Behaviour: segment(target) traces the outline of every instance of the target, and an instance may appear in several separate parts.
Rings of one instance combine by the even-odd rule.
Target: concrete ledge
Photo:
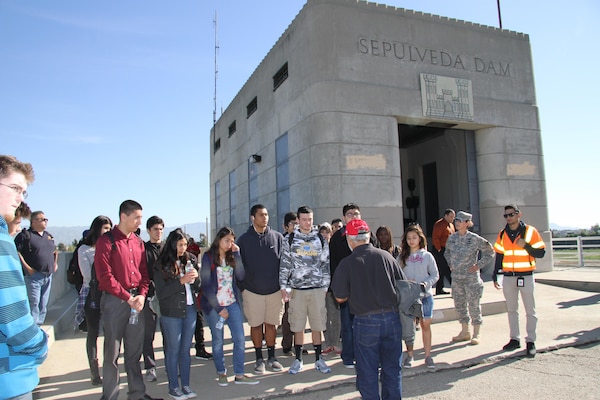
[[[454,307],[450,308],[446,308],[434,310],[433,315],[433,319],[432,323],[441,323],[456,320],[458,320],[458,316]],[[502,301],[494,301],[481,304],[483,316],[505,313],[507,310],[506,303],[503,299]]]
[[[41,327],[48,334],[49,346],[51,346],[54,341],[64,338],[68,332],[72,332],[74,329],[74,320],[75,312],[78,296],[77,290],[73,287],[70,291],[66,292],[61,298],[55,300],[49,308],[45,322]]]
[[[600,282],[574,281],[565,280],[559,279],[548,279],[540,278],[536,275],[536,282],[542,284],[570,289],[580,291],[600,293]]]

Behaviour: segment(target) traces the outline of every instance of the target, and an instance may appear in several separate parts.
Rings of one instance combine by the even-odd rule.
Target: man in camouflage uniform
[[[479,344],[480,336],[480,327],[482,323],[482,318],[480,301],[483,293],[483,282],[480,275],[480,270],[491,262],[494,252],[491,244],[487,240],[467,229],[473,226],[472,215],[463,211],[459,211],[454,221],[456,230],[447,240],[445,256],[447,260],[452,274],[452,289],[455,308],[462,326],[461,332],[451,340],[455,342],[466,341],[470,340],[473,345]],[[473,335],[469,333],[469,323],[472,319]]]
[[[322,347],[322,333],[326,328],[326,321],[327,317],[325,300],[330,281],[329,250],[327,243],[318,235],[318,230],[313,224],[313,210],[306,206],[301,206],[297,212],[299,224],[291,234],[284,240],[280,266],[279,279],[280,287],[284,301],[289,301],[289,316],[290,328],[294,335],[295,344],[294,348],[296,358],[289,370],[289,374],[296,374],[303,368],[302,349],[304,341],[304,331],[307,317],[312,333],[312,340],[316,356],[315,368],[324,374],[332,371],[321,357]]]

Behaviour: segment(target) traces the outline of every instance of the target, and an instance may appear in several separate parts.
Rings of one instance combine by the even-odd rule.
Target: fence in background
[[[552,246],[555,266],[568,266],[572,265],[580,267],[587,266],[600,266],[600,236],[587,237],[577,236],[578,237],[558,238],[552,238]]]

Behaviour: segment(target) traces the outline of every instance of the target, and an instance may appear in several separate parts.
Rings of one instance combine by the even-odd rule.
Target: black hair
[[[110,224],[112,229],[113,224],[110,218],[104,215],[100,215],[95,217],[91,224],[88,232],[82,240],[82,244],[90,246],[95,246],[98,239],[102,234],[102,227],[106,224]]]
[[[126,215],[130,215],[133,211],[142,210],[142,208],[141,204],[136,201],[132,200],[126,200],[121,203],[121,204],[119,208],[119,215],[123,213]]]
[[[257,211],[262,209],[266,209],[266,207],[264,205],[260,204],[256,204],[251,208],[250,213],[251,216],[256,216]]]
[[[212,261],[213,265],[217,265],[220,255],[219,250],[219,246],[220,240],[226,236],[232,234],[235,240],[235,234],[232,228],[227,226],[221,228],[217,233],[208,251],[212,257]],[[235,268],[235,259],[231,250],[226,252],[225,257],[226,264],[232,266],[230,267]]]
[[[301,214],[313,214],[313,211],[309,206],[303,205],[298,208],[297,213],[298,217]]]
[[[181,228],[177,228],[169,233],[164,245],[162,248],[155,264],[159,268],[160,268],[165,278],[168,279],[169,275],[174,276],[179,276],[184,269],[187,262],[190,258],[190,254],[186,251],[181,257],[178,257],[177,252],[177,243],[184,238],[187,242],[187,235],[183,232]],[[178,260],[181,262],[177,265]]]
[[[360,211],[360,207],[357,204],[353,203],[347,203],[347,204],[343,206],[343,215],[344,215],[350,210],[356,209],[356,210]]]
[[[292,221],[297,219],[297,215],[296,213],[291,211],[291,212],[286,213],[284,217],[284,226],[288,226],[288,224]]]
[[[146,227],[147,229],[151,229],[154,225],[159,224],[161,224],[163,227],[164,229],[164,224],[165,226],[163,219],[155,215],[156,216],[152,216],[147,220]]]
[[[450,208],[449,208],[445,210],[444,214],[445,216],[450,214],[452,213],[456,214],[454,210]]]

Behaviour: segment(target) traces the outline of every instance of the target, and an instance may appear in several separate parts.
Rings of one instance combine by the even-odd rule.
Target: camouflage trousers
[[[480,279],[469,279],[465,280],[461,279],[452,279],[452,295],[454,302],[455,308],[459,318],[459,322],[468,324],[472,321],[472,325],[481,325],[482,323],[481,302],[480,304],[483,292],[483,281]]]

